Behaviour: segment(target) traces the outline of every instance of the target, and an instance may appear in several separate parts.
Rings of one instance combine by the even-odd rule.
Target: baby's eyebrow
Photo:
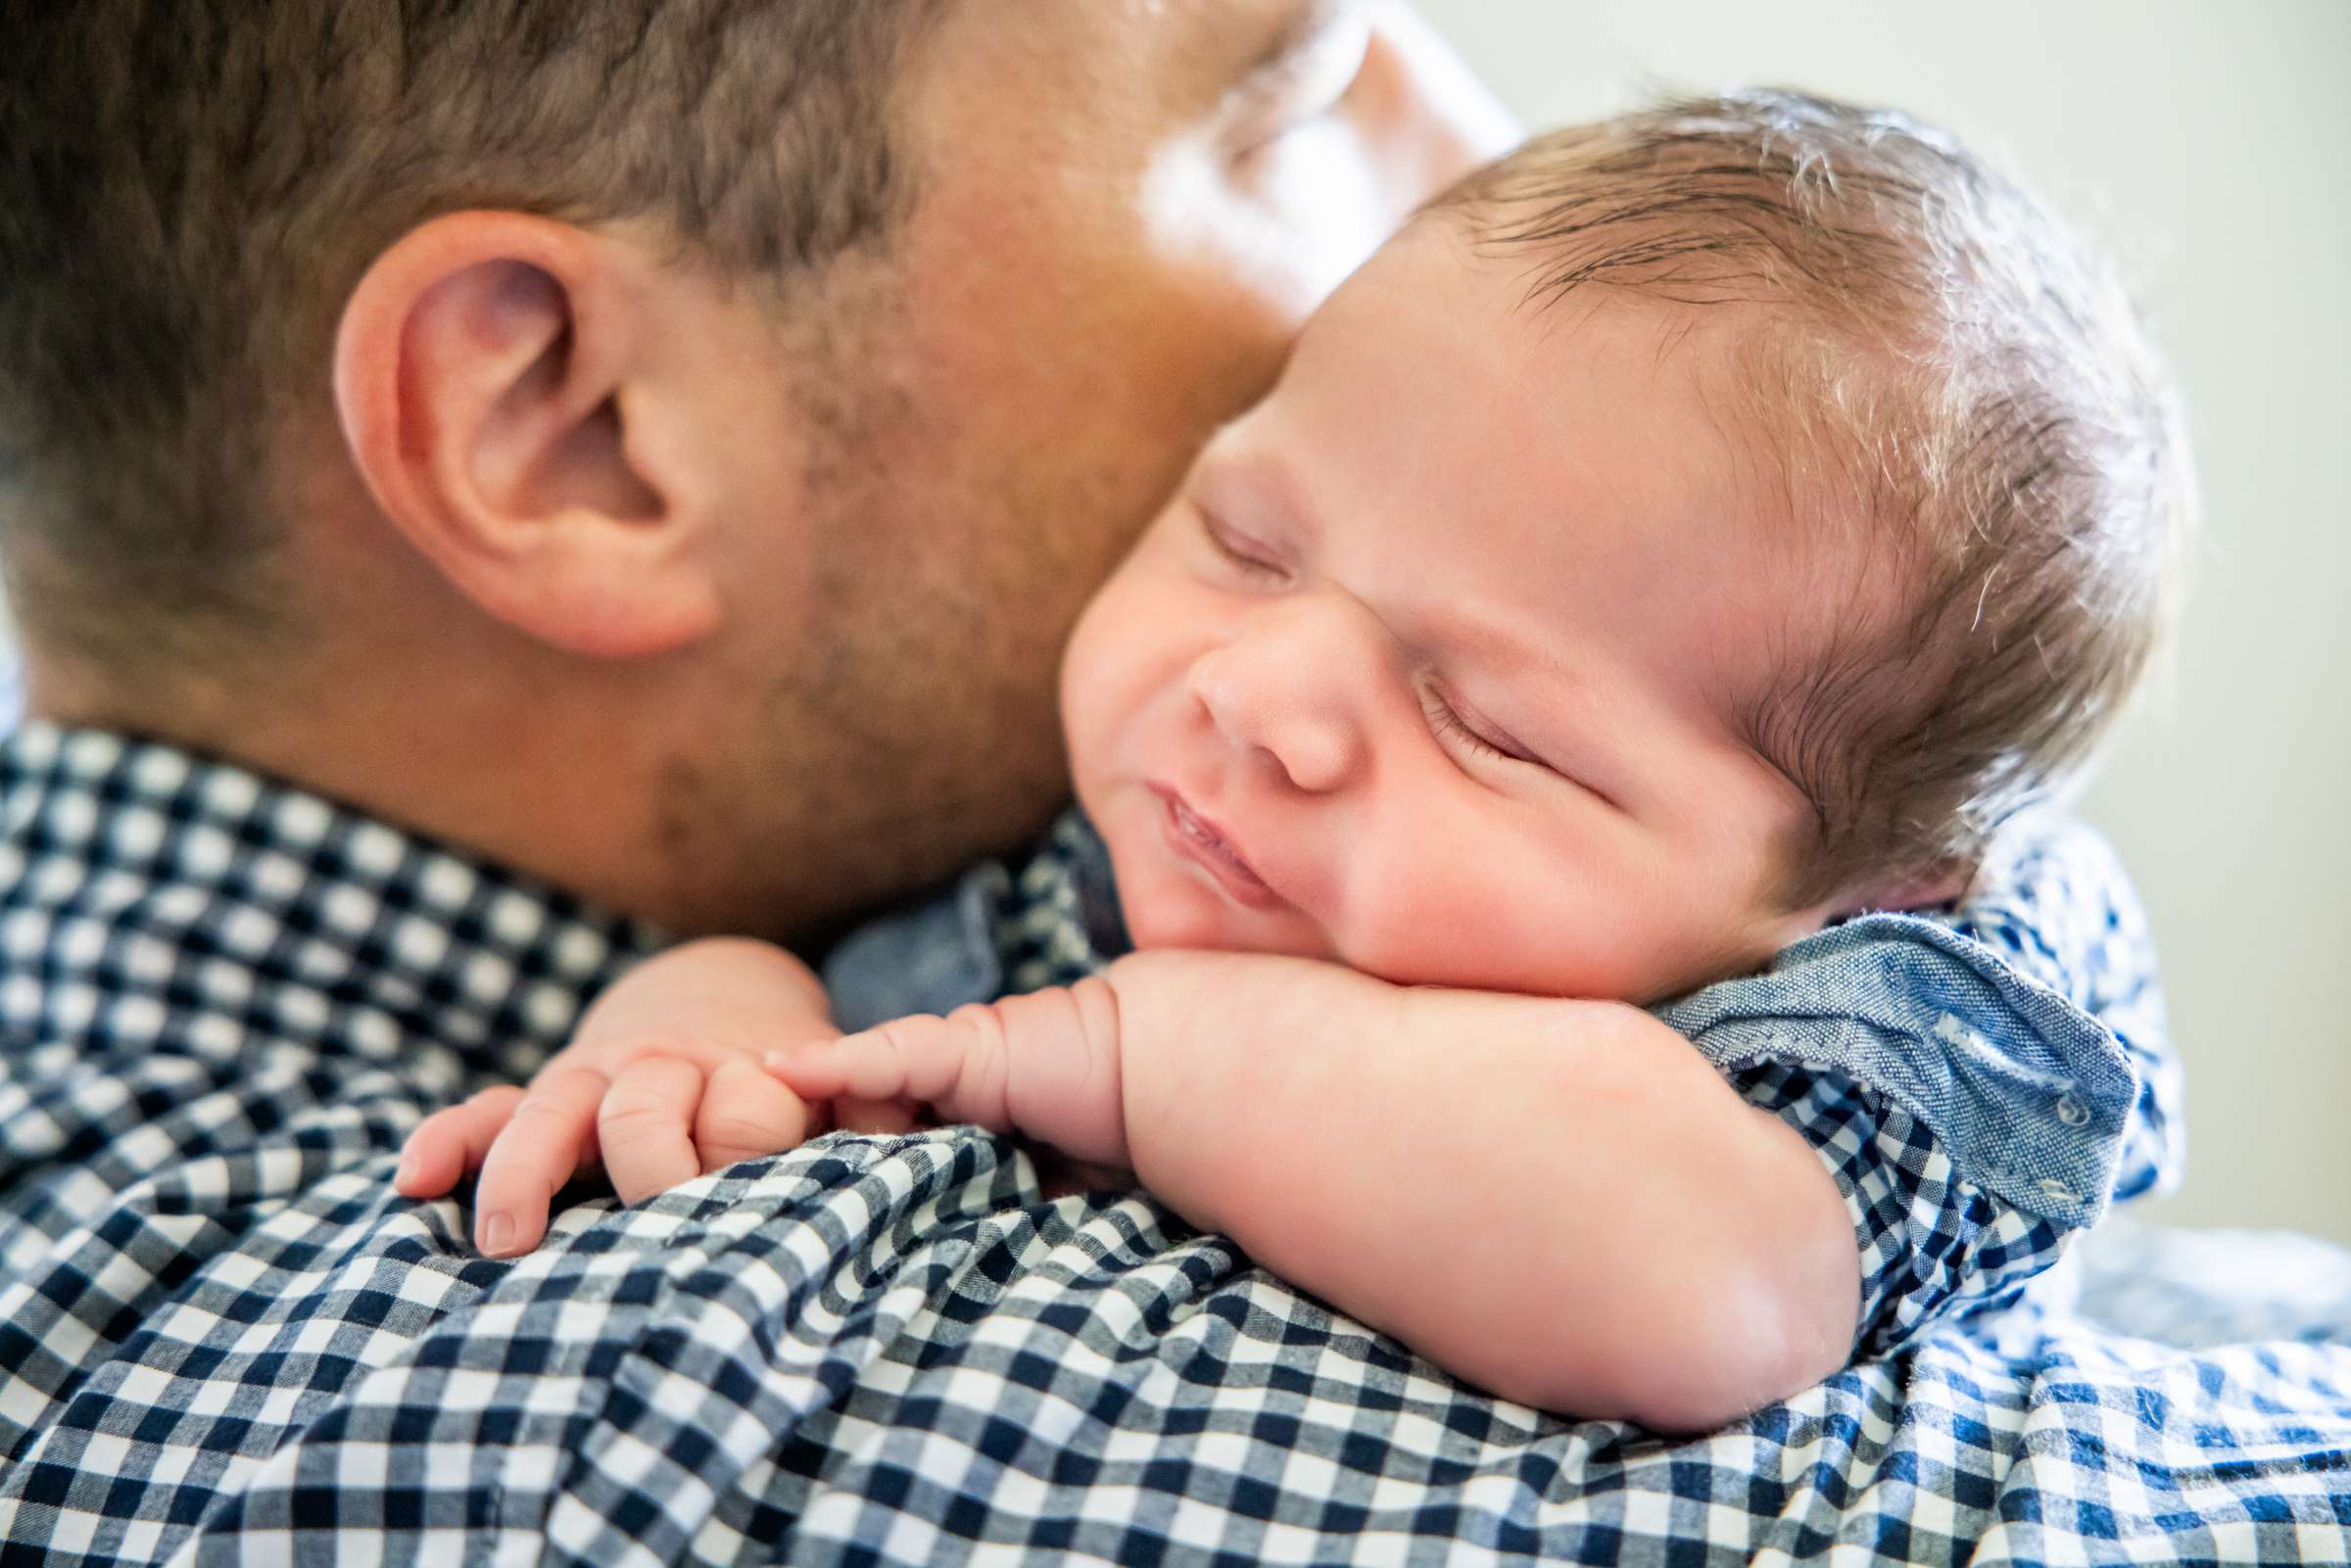
[[[1237,512],[1235,526],[1246,526],[1242,518],[1261,518],[1270,514],[1291,537],[1308,542],[1323,537],[1319,518],[1297,472],[1277,455],[1265,451],[1241,451],[1203,467],[1196,483],[1204,500],[1213,510]]]
[[[1415,592],[1409,609],[1415,640],[1433,653],[1450,655],[1516,688],[1530,683],[1555,694],[1582,692],[1584,674],[1547,645],[1539,625],[1516,625],[1514,616],[1478,613],[1452,597]]]

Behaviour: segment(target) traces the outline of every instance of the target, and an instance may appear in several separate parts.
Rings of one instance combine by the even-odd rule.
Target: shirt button
[[[2089,1110],[2072,1094],[2068,1093],[2060,1096],[2055,1103],[2055,1114],[2065,1125],[2078,1127],[2087,1123],[2092,1118]]]

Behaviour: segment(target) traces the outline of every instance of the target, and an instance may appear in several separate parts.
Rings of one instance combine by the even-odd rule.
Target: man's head
[[[1116,860],[1128,922],[1142,945],[1246,947],[1337,958],[1394,979],[1648,1000],[1746,968],[1836,913],[1947,897],[2002,814],[2063,783],[2145,660],[2189,499],[2171,405],[2127,310],[2081,247],[1967,158],[1907,122],[1781,95],[1672,107],[1538,141],[1470,181],[1358,272],[1314,321],[1273,396],[1212,442],[1177,499],[1081,620],[1063,677],[1076,778]]]
[[[211,0],[120,0],[20,17],[0,80],[9,198],[0,214],[6,264],[4,418],[12,556],[25,575],[24,613],[37,639],[125,665],[155,639],[197,629],[247,637],[290,610],[271,557],[288,525],[270,486],[289,477],[280,433],[325,386],[325,354],[351,289],[384,251],[423,220],[457,208],[507,207],[562,218],[644,219],[732,275],[793,278],[886,235],[912,194],[888,136],[889,95],[936,3],[672,5],[218,4]]]
[[[35,711],[114,722],[226,750],[677,926],[795,931],[1022,832],[1060,792],[1050,670],[1077,607],[1214,428],[1270,383],[1303,315],[1419,200],[1492,150],[1508,122],[1401,7],[1294,0],[1039,1],[1017,16],[963,0],[500,0],[471,4],[95,0],[20,24],[0,74],[0,500]]]

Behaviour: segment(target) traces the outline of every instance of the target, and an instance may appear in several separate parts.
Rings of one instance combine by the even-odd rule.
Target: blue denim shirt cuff
[[[1856,919],[1790,947],[1762,974],[1724,981],[1653,1011],[1726,1073],[1769,1061],[1843,1073],[1910,1113],[1941,1142],[1958,1173],[2024,1212],[2067,1226],[2088,1226],[2102,1214],[2114,1185],[2138,1083],[2135,1069],[2111,1032],[2065,998],[2020,973],[1982,944],[1918,917],[1884,913]]]

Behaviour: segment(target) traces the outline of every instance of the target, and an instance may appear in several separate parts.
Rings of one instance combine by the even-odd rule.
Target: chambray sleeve
[[[2073,826],[2036,823],[1991,866],[1970,905],[1942,920],[1872,914],[1787,949],[1764,974],[1722,983],[1659,1010],[1755,1106],[1782,1117],[1816,1150],[1845,1201],[1858,1249],[1863,1290],[1853,1358],[1889,1357],[1943,1317],[2011,1300],[2119,1197],[2153,1186],[2177,1164],[2176,1069],[2168,1078],[2150,956],[2116,911],[2129,892],[2107,853],[2099,877],[2077,886],[2044,852],[2074,854],[2073,870],[2101,865],[2088,848],[2067,848]],[[2108,972],[2127,947],[2136,977]]]
[[[2176,1190],[2184,1171],[2183,1072],[2171,1041],[2156,950],[2144,910],[2110,844],[2085,825],[2063,818],[2036,818],[2003,840],[2007,850],[1975,895],[1945,921],[1953,929],[1985,944],[2013,966],[2073,1002],[2112,1032],[2137,1075],[2138,1091],[2126,1135],[2112,1197],[2120,1203]]]

